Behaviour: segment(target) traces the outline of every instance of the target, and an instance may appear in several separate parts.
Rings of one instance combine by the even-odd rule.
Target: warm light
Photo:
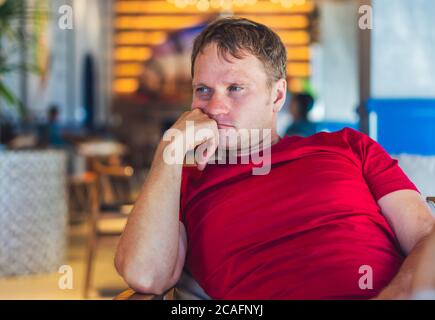
[[[200,11],[206,11],[210,8],[215,9],[220,9],[229,10],[233,8],[238,8],[255,4],[258,1],[254,0],[168,0],[169,2],[174,4],[177,8],[186,8],[193,5]]]
[[[287,47],[287,58],[289,61],[292,60],[296,60],[309,61],[310,59],[310,51],[308,47]]]
[[[307,63],[297,63],[291,62],[287,64],[287,73],[289,76],[298,77],[308,77],[310,74],[310,65]]]
[[[138,88],[138,80],[136,79],[116,79],[114,82],[114,92],[123,94],[135,92]]]
[[[257,2],[257,0],[168,0],[169,3],[175,5],[177,9],[188,10],[194,5],[199,11],[216,10],[218,9],[226,11],[231,10],[237,14],[240,12],[263,12],[260,8],[266,8],[274,10],[274,12],[284,12],[288,11],[305,13],[312,11],[313,5],[310,1],[304,0],[271,0],[272,3],[265,1]],[[258,4],[252,10],[246,9],[255,4]],[[134,7],[138,8],[141,6],[137,5]]]
[[[314,10],[314,2],[309,1],[301,5],[297,5],[290,7],[284,7],[279,3],[274,3],[267,1],[257,1],[255,6],[245,6],[241,8],[234,8],[234,14],[247,13],[255,13],[259,12],[264,13],[310,13]]]
[[[311,75],[309,45],[311,41],[311,36],[308,28],[310,24],[310,15],[316,7],[313,0],[169,0],[165,1],[151,0],[144,1],[136,0],[117,0],[115,6],[114,62],[115,61],[113,73],[115,78],[113,85],[114,92],[121,94],[127,94],[137,91],[139,84],[139,79],[143,70],[143,62],[151,58],[153,54],[152,47],[165,43],[170,32],[191,27],[207,21],[208,18],[217,16],[219,12],[223,11],[267,25],[279,35],[287,50],[287,73],[289,77],[289,91],[298,92],[303,90],[303,79]],[[207,12],[206,16],[199,12]]]
[[[124,174],[127,176],[132,176],[134,172],[134,169],[130,166],[126,166],[124,169]]]
[[[303,29],[309,27],[309,21],[307,17],[303,15],[299,15],[285,16],[282,17],[278,16],[268,16],[254,15],[248,14],[250,15],[242,15],[242,17],[261,23],[273,29]]]
[[[298,78],[293,78],[289,80],[288,84],[288,88],[290,92],[302,92],[303,90],[303,83],[302,79]]]
[[[307,0],[270,0],[274,3],[278,3],[282,5],[283,7],[287,8],[291,8],[296,6],[300,6],[306,4],[307,2]]]
[[[199,23],[203,20],[203,17],[198,15],[186,16],[162,16],[146,16],[130,17],[124,16],[116,18],[116,28],[121,29],[130,29],[134,30],[151,29],[161,29],[163,30],[168,29],[175,30],[188,27],[193,26]]]
[[[196,5],[199,11],[206,11],[210,8],[210,4],[208,0],[199,0]]]
[[[130,214],[133,208],[133,205],[122,205],[121,208],[121,210],[119,211],[123,212],[121,213],[126,215]]]
[[[156,32],[121,32],[116,35],[116,39],[115,41],[117,45],[157,45],[161,44],[166,40],[167,36],[167,32],[154,31]]]
[[[235,14],[244,13],[254,13],[256,12],[269,13],[273,12],[278,13],[309,13],[313,11],[314,5],[313,1],[301,0],[274,0],[268,1],[246,0],[181,0],[155,1],[117,1],[114,11],[118,14],[137,14],[144,13],[149,14],[172,13],[182,13],[186,14],[197,13],[198,9],[197,2],[209,2],[209,9],[215,11],[215,9],[226,8],[232,9]]]
[[[309,44],[310,40],[310,36],[308,32],[306,31],[280,31],[276,33],[280,36],[280,37],[283,43],[287,45],[305,45]]]
[[[129,77],[138,76],[142,73],[142,68],[141,64],[133,63],[125,63],[123,64],[119,64],[115,66],[115,76],[118,77]]]
[[[152,52],[150,48],[146,47],[118,47],[115,51],[115,59],[121,61],[144,61],[150,58],[152,54]]]
[[[187,8],[180,8],[176,7],[173,3],[162,1],[118,1],[115,8],[116,13],[121,14],[132,14],[145,13],[149,14],[164,13],[197,13],[197,9],[195,7]]]

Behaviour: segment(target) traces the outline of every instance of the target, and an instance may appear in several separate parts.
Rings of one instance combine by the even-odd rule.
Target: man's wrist
[[[184,145],[180,144],[180,140],[175,137],[170,141],[161,140],[158,145],[156,151],[153,161],[153,163],[159,166],[163,165],[167,165],[177,167],[182,167],[185,156],[185,150]]]

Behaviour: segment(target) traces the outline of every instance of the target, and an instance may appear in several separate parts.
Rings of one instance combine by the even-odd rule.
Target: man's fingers
[[[179,141],[178,147],[182,148],[181,152],[185,153],[183,159],[184,165],[193,164],[194,161],[200,170],[204,169],[208,161],[214,154],[219,144],[219,132],[217,122],[199,108],[197,108],[188,112],[184,112],[182,115],[171,128],[178,133]]]
[[[198,147],[195,153],[195,160],[196,158],[198,164],[197,168],[202,171],[206,166],[211,157],[213,156],[217,148],[217,142],[215,138],[210,138],[212,139],[209,139],[203,144]]]

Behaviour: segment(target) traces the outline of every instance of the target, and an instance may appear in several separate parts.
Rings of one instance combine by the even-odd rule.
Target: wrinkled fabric
[[[418,190],[402,171],[395,160],[390,157],[380,145],[365,135],[352,129],[347,128],[337,132],[329,133],[322,132],[308,137],[285,137],[271,147],[270,172],[266,175],[252,175],[253,164],[209,164],[203,172],[194,167],[184,167],[181,186],[180,219],[186,227],[188,238],[186,264],[193,277],[212,299],[367,299],[375,296],[393,279],[404,259],[397,238],[381,212],[376,200],[391,192],[403,189]],[[367,281],[366,276],[372,276],[372,289]]]

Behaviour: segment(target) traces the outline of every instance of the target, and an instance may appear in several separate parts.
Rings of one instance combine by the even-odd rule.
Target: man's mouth
[[[218,123],[218,125],[217,125],[219,129],[233,128],[235,127],[231,125]]]

